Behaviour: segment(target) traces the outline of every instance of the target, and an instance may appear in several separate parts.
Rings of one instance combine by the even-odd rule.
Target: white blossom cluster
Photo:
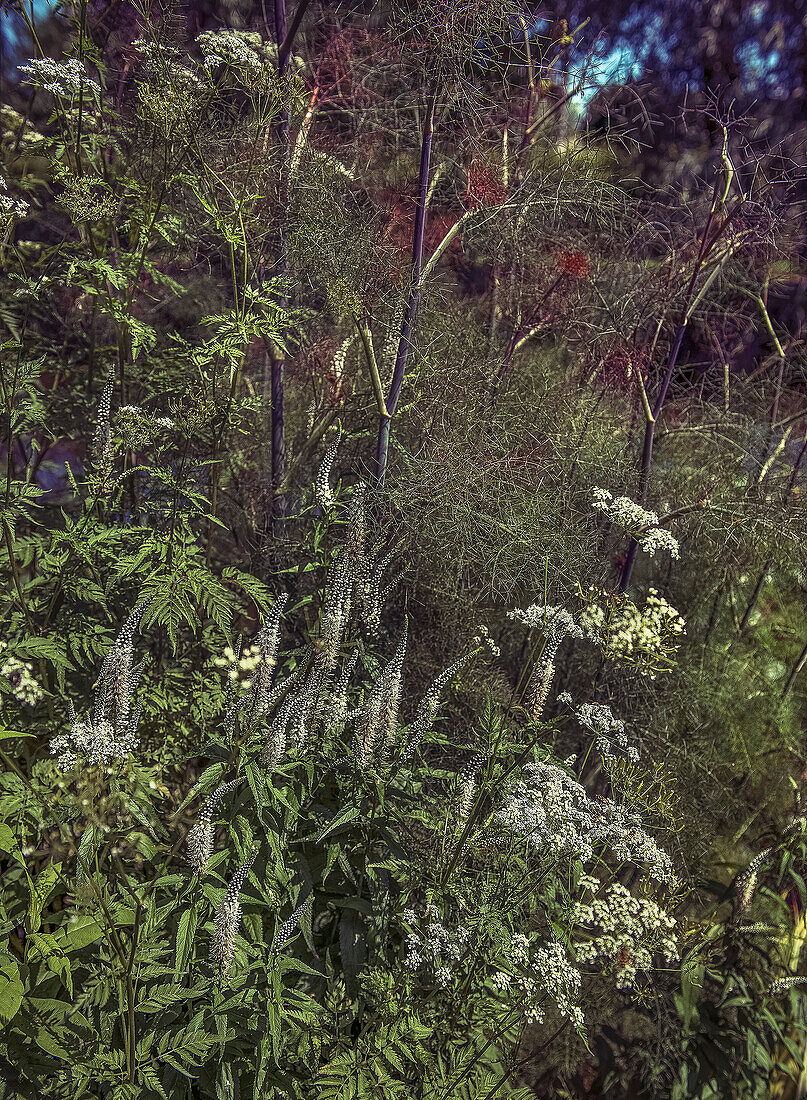
[[[674,559],[679,559],[679,543],[668,531],[658,527],[659,519],[657,513],[646,510],[626,496],[615,497],[609,492],[601,488],[594,488],[593,508],[604,513],[610,521],[631,533],[649,556],[654,556],[657,551],[662,550],[668,551]]]
[[[639,973],[652,969],[654,957],[659,956],[669,965],[680,957],[675,935],[676,921],[652,900],[635,897],[619,882],[610,885],[602,897],[594,899],[590,904],[577,903],[574,910],[574,919],[590,932],[592,938],[578,946],[577,957],[582,962],[594,962],[601,959],[604,970],[615,974],[618,989],[629,989],[634,985]]]
[[[606,765],[615,763],[617,752],[636,762],[639,757],[638,750],[629,744],[625,731],[625,722],[614,716],[609,706],[604,704],[586,703],[574,708],[575,717],[580,724],[596,734],[595,746]],[[558,701],[572,706],[571,696],[566,692],[558,697]]]
[[[156,416],[139,406],[131,405],[119,406],[117,411],[118,425],[125,447],[135,449],[152,442],[157,429],[168,430],[174,428],[174,422],[168,417]]]
[[[576,1001],[580,992],[581,974],[571,963],[563,946],[554,940],[538,947],[531,956],[529,940],[522,934],[514,934],[505,952],[507,969],[496,970],[491,979],[494,986],[502,992],[508,991],[523,1009],[526,1021],[537,1024],[544,1022],[546,1000],[551,999],[561,1014],[571,1021],[580,1030],[584,1025],[584,1016]]]
[[[30,208],[29,204],[25,201],[13,198],[8,192],[6,181],[0,175],[0,221],[13,218],[24,218]]]
[[[592,860],[596,849],[608,846],[620,860],[642,865],[656,881],[672,883],[676,881],[670,858],[644,829],[639,815],[604,797],[590,798],[583,785],[557,765],[543,764],[526,764],[522,770],[523,779],[511,781],[501,807],[494,816],[495,823],[520,835],[543,857],[579,859],[584,865]]]
[[[10,656],[3,658],[3,652],[7,647],[6,640],[0,640],[0,674],[9,684],[12,696],[20,703],[27,706],[35,706],[44,696],[44,691],[33,676],[33,666],[29,663]],[[0,708],[2,705],[2,695],[0,695]]]
[[[136,733],[141,707],[133,704],[134,695],[142,673],[144,662],[133,667],[134,635],[146,604],[138,605],[129,617],[103,663],[98,676],[93,712],[86,720],[78,719],[71,702],[70,706],[71,722],[69,732],[55,736],[51,744],[51,753],[57,755],[57,766],[63,770],[71,769],[81,757],[89,765],[110,764],[130,758],[136,743]]]
[[[487,626],[481,625],[477,633],[473,639],[473,644],[482,647],[487,648],[493,658],[501,655],[500,647],[494,642]]]
[[[461,925],[450,931],[440,922],[438,908],[429,904],[420,919],[412,908],[403,911],[403,921],[413,929],[405,937],[407,952],[403,965],[414,973],[421,971],[433,976],[438,985],[446,988],[451,982],[452,971],[461,958],[467,946],[470,936],[469,930]]]
[[[23,83],[35,86],[49,92],[55,96],[68,98],[82,93],[101,92],[98,83],[87,75],[83,62],[77,58],[72,58],[61,61],[46,57],[39,59],[31,59],[28,64],[19,66],[19,71],[30,75]]]
[[[656,526],[659,521],[658,515],[654,512],[646,510],[626,496],[615,497],[609,492],[601,488],[593,488],[593,508],[602,512],[607,516],[609,520],[626,530],[637,531],[650,526]]]
[[[508,612],[508,618],[521,622],[531,627],[537,627],[549,638],[553,640],[569,636],[575,638],[583,638],[582,629],[576,624],[572,615],[565,608],[558,606],[533,604],[525,609],[515,609]]]
[[[685,631],[685,622],[678,612],[652,586],[642,609],[626,596],[618,598],[592,588],[589,592],[589,602],[581,613],[580,622],[588,638],[599,643],[606,659],[626,661],[634,665],[640,674],[655,679],[659,671],[669,667],[677,649],[680,637]]]
[[[230,645],[226,647],[221,655],[213,658],[213,665],[225,672],[228,680],[232,685],[242,691],[246,691],[251,688],[255,669],[261,664],[261,651],[259,645],[250,645],[238,655]]]
[[[669,531],[657,527],[643,534],[638,541],[644,551],[651,557],[659,550],[668,552],[673,559],[679,559],[679,544],[677,540]]]
[[[254,77],[261,77],[264,73],[264,60],[262,56],[263,41],[259,33],[228,30],[203,32],[195,39],[203,54],[203,66],[209,72],[221,65]]]

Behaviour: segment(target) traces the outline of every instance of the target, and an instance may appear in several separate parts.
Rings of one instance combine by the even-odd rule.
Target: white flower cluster
[[[81,93],[100,92],[99,84],[87,75],[82,61],[75,57],[61,61],[46,57],[41,59],[31,59],[28,64],[19,66],[19,71],[30,75],[23,83],[35,86],[59,97],[68,98]]]
[[[659,550],[669,552],[673,559],[679,559],[679,543],[671,533],[662,528],[654,528],[642,535],[638,541],[644,551],[651,557]]]
[[[601,488],[593,488],[594,501],[592,506],[596,510],[602,511],[610,521],[630,531],[637,531],[650,526],[657,526],[659,519],[658,515],[654,512],[646,510],[626,496],[616,498],[609,492]]]
[[[669,670],[681,636],[685,631],[685,622],[678,612],[651,586],[644,608],[640,609],[626,596],[617,597],[593,588],[589,590],[589,602],[580,614],[580,622],[588,638],[598,643],[606,659],[626,661],[634,665],[640,674],[655,679],[659,671]]]
[[[57,766],[63,770],[71,769],[81,757],[89,765],[108,764],[126,759],[131,755],[136,743],[136,732],[141,710],[140,705],[134,705],[134,697],[145,662],[133,667],[134,635],[146,606],[144,602],[131,613],[114,644],[105,658],[98,676],[93,713],[86,721],[78,719],[70,703],[71,725],[68,733],[56,735],[51,744],[51,753],[57,755]]]
[[[494,816],[495,823],[520,835],[543,857],[579,859],[584,864],[592,861],[596,848],[609,847],[620,860],[641,864],[655,880],[672,883],[676,881],[670,858],[644,829],[639,815],[623,808],[605,797],[591,798],[580,783],[561,768],[550,764],[528,764],[522,770],[523,779],[511,781],[501,807]]]
[[[7,647],[6,640],[0,640],[0,674],[9,684],[12,696],[20,703],[27,706],[35,706],[44,696],[43,690],[34,678],[31,664],[10,656],[3,658],[2,653]],[[4,697],[0,694],[0,708]]]
[[[470,937],[470,931],[461,925],[450,931],[439,921],[439,913],[435,906],[429,905],[420,920],[413,909],[404,910],[403,920],[414,928],[405,937],[407,952],[403,965],[412,972],[422,970],[432,975],[439,986],[445,987],[450,984],[452,971],[464,953]]]
[[[497,657],[501,655],[500,647],[494,642],[490,634],[489,630],[485,625],[481,625],[477,633],[473,639],[473,644],[482,647],[487,648],[493,657]]]
[[[610,492],[601,488],[594,488],[593,508],[604,513],[610,521],[631,533],[649,556],[653,556],[658,550],[668,551],[674,559],[679,559],[679,543],[668,531],[658,527],[659,519],[657,513],[646,510],[626,496],[614,498]]]
[[[203,32],[195,39],[203,54],[203,65],[206,70],[210,71],[222,65],[252,76],[262,76],[264,72],[264,61],[262,55],[263,40],[258,33],[229,30]]]
[[[565,637],[582,638],[583,634],[581,628],[576,624],[572,615],[564,608],[559,606],[534,604],[524,609],[515,609],[508,612],[508,618],[521,622],[531,627],[537,627],[551,640],[561,640]]]
[[[28,203],[22,200],[14,199],[8,192],[6,181],[0,175],[0,220],[25,217],[30,207]]]
[[[674,932],[676,921],[650,899],[635,898],[621,883],[613,883],[601,897],[588,904],[577,903],[574,910],[575,920],[592,933],[592,938],[578,947],[577,956],[580,962],[603,961],[604,969],[615,974],[617,988],[628,989],[633,986],[640,971],[652,969],[654,956],[661,956],[668,965],[680,957]]]
[[[117,425],[125,446],[132,449],[136,449],[153,442],[157,429],[166,430],[174,429],[174,423],[170,418],[153,415],[150,411],[134,405],[119,406],[116,414],[118,418]]]
[[[499,969],[491,976],[492,983],[501,992],[507,991],[515,995],[514,1000],[523,1007],[526,1021],[537,1024],[544,1022],[546,997],[551,998],[559,1011],[580,1030],[584,1025],[583,1013],[576,1002],[580,990],[581,974],[570,962],[564,947],[555,940],[538,947],[530,957],[530,945],[527,937],[521,934],[514,934],[505,953],[507,969]]]
[[[221,655],[213,658],[213,665],[226,672],[227,678],[232,685],[243,691],[249,690],[252,686],[254,670],[261,664],[261,651],[260,646],[254,644],[247,647],[238,656],[231,646],[226,647]],[[275,663],[272,658],[271,665]]]
[[[595,746],[606,765],[615,763],[617,753],[621,753],[635,763],[639,758],[638,750],[629,744],[625,731],[625,722],[614,716],[609,706],[603,704],[585,703],[574,709],[575,716],[580,724],[596,734]],[[564,692],[559,701],[572,705],[571,695]]]

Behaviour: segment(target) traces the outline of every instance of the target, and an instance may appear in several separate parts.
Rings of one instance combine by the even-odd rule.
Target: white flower
[[[649,526],[657,526],[659,519],[658,515],[654,512],[646,510],[625,496],[614,498],[610,492],[600,488],[593,488],[594,497],[593,508],[603,512],[611,521],[626,530],[637,531]]]
[[[679,544],[672,534],[661,528],[656,527],[651,529],[638,540],[643,550],[653,557],[657,550],[664,550],[670,553],[672,558],[679,559]]]
[[[600,960],[603,970],[615,974],[617,988],[628,989],[634,985],[640,971],[652,969],[654,956],[660,956],[669,964],[679,958],[678,946],[674,934],[676,921],[650,899],[636,898],[619,882],[611,884],[603,895],[588,904],[577,903],[573,914],[578,923],[589,931],[591,938],[579,946],[577,954],[580,961],[593,962]]]
[[[83,93],[100,92],[99,84],[87,75],[82,61],[76,58],[60,61],[47,57],[40,59],[31,59],[28,64],[19,66],[19,72],[30,74],[23,83],[38,87],[59,97],[68,98]]]

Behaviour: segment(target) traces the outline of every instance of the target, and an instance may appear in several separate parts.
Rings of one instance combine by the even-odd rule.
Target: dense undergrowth
[[[381,8],[352,18],[328,7],[254,31],[187,31],[127,8],[140,37],[121,48],[82,5],[74,10],[63,58],[33,57],[3,110],[0,376],[3,442],[0,787],[0,1078],[9,1097],[357,1097],[491,1100],[504,1096],[795,1097],[804,1052],[804,532],[804,351],[775,308],[799,268],[798,205],[775,156],[729,117],[708,114],[719,144],[661,194],[628,174],[634,134],[589,134],[573,110],[568,27],[527,38],[520,11],[506,4]],[[489,44],[513,39],[507,60]]]

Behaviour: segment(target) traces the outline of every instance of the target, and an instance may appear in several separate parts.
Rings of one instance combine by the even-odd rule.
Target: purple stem
[[[427,196],[435,113],[439,87],[434,83],[430,95],[422,138],[418,193],[413,236],[411,285],[402,321],[402,326],[390,388],[386,400],[387,416],[382,416],[379,427],[376,457],[375,480],[379,488],[384,483],[388,457],[391,419],[396,409],[405,373],[415,319],[421,295],[423,246],[427,212]]]

